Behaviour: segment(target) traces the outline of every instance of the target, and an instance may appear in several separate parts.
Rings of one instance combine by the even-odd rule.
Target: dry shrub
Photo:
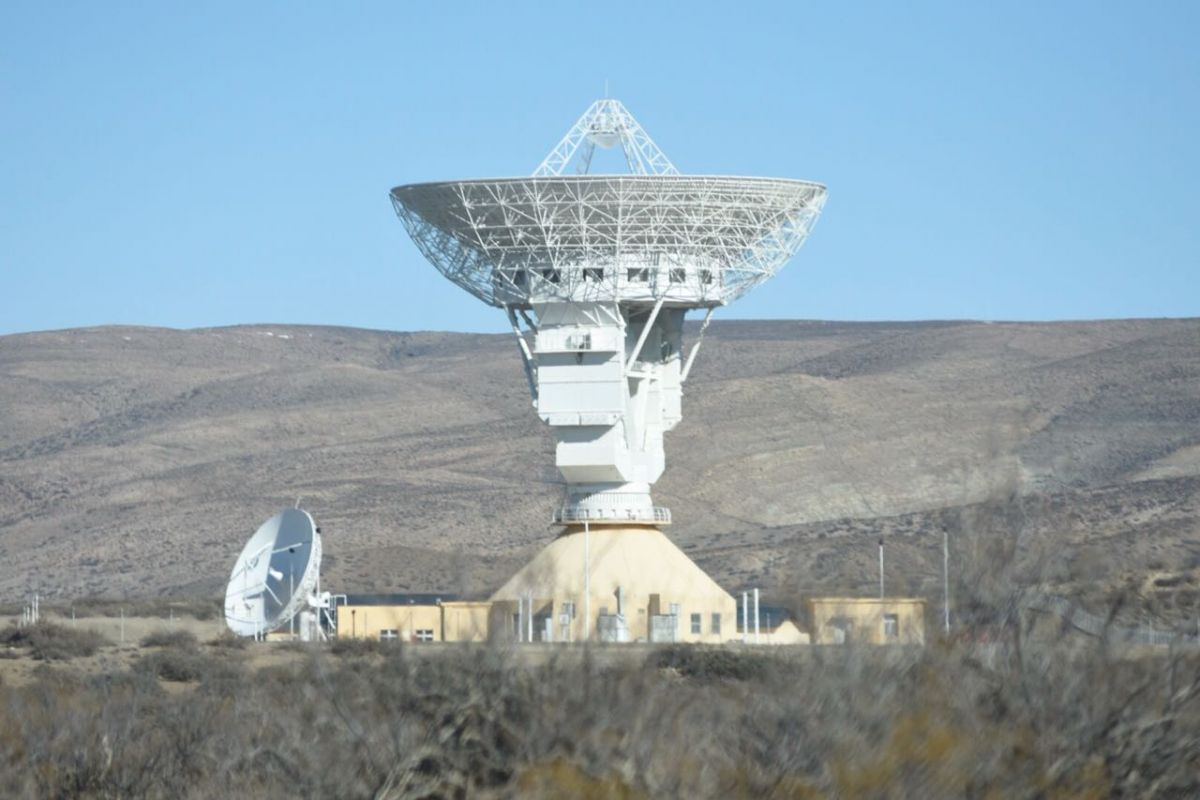
[[[337,639],[332,642],[329,649],[332,654],[339,656],[359,657],[382,653],[391,652],[402,647],[400,642],[387,642],[370,639],[346,638],[344,639]]]
[[[0,635],[0,644],[21,648],[28,648],[33,659],[46,661],[55,660],[67,660],[78,657],[86,657],[94,655],[101,647],[111,644],[106,638],[92,630],[82,630],[46,622],[40,622],[33,625],[23,627],[11,626]]]
[[[205,677],[213,668],[213,661],[193,647],[160,650],[145,655],[136,662],[133,668],[136,672],[157,677],[165,681],[176,682],[196,682]]]
[[[251,640],[246,637],[237,636],[228,630],[224,630],[219,634],[205,643],[210,647],[225,650],[242,650],[246,648]]]
[[[185,630],[164,630],[152,633],[143,638],[139,644],[143,647],[178,648],[195,648],[198,641],[192,632]]]
[[[810,647],[721,655],[711,648],[667,648],[645,660],[634,650],[604,649],[602,658],[589,650],[380,647],[333,657],[318,649],[254,673],[200,648],[167,648],[147,653],[132,671],[84,681],[47,666],[29,686],[0,685],[0,781],[9,796],[268,797],[671,797],[712,798],[767,797],[1194,797],[1200,795],[1200,657],[1196,653],[1118,652],[1068,639],[1046,642],[1018,638],[1006,645],[936,644],[924,649]],[[191,681],[187,692],[163,692],[159,677]]]
[[[646,663],[650,668],[670,669],[685,677],[700,679],[725,680],[749,680],[760,679],[765,676],[770,665],[769,660],[760,653],[753,653],[727,646],[671,645],[654,650],[647,658]]]

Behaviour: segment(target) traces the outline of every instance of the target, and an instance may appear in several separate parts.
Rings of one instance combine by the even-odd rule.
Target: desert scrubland
[[[33,591],[43,596],[43,623],[0,627],[0,783],[12,797],[562,797],[1195,798],[1200,788],[1200,345],[1200,320],[1132,320],[1070,323],[714,323],[686,392],[684,422],[667,437],[668,470],[655,495],[675,513],[668,535],[730,591],[760,586],[771,603],[800,610],[804,596],[876,592],[878,538],[886,540],[889,592],[929,598],[928,645],[922,648],[393,646],[368,642],[244,644],[222,632],[219,597],[233,560],[257,523],[301,497],[325,530],[325,587],[337,591],[442,591],[484,597],[555,532],[546,521],[559,493],[549,438],[532,413],[511,337],[274,326],[188,331],[109,327],[0,337],[0,594],[11,616]],[[942,540],[950,546],[951,634],[941,633]]]
[[[67,620],[7,632],[0,661],[0,779],[10,797],[284,798],[561,797],[833,798],[990,797],[1021,798],[1194,797],[1200,790],[1200,652],[1168,648],[1117,648],[1088,637],[1039,635],[1020,625],[1002,642],[941,641],[925,648],[629,646],[613,647],[410,645],[357,641],[318,645],[245,643],[220,634],[203,641],[186,624],[164,625],[123,646]]]

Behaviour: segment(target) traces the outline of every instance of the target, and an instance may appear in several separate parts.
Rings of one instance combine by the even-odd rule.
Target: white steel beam
[[[658,299],[644,325],[641,333],[632,352],[631,353],[626,364],[625,371],[628,374],[632,369],[639,357],[646,340],[656,321],[665,300],[665,296]]]
[[[519,327],[516,315],[512,308],[506,308],[507,313],[513,332],[517,339],[522,357],[524,369],[532,400],[536,404],[538,397],[538,392],[535,371],[535,364],[529,347]]]
[[[707,311],[704,318],[696,341],[690,350],[684,367],[680,377],[680,383],[686,382],[696,356],[700,348],[706,330],[715,311],[715,307],[710,307]]]

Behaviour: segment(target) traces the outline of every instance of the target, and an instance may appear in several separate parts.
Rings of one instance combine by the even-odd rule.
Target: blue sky
[[[1200,3],[880,3],[876,4],[532,3],[78,3],[8,2],[0,12],[0,333],[114,323],[193,327],[242,323],[318,323],[402,330],[502,330],[504,318],[440,277],[418,254],[391,210],[386,192],[394,184],[461,177],[527,174],[607,83],[683,171],[791,177],[822,181],[831,193],[824,215],[804,249],[777,277],[722,313],[726,318],[885,319],[1046,319],[1200,315]]]

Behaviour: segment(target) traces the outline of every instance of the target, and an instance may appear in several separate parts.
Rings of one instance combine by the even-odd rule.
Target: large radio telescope
[[[681,419],[681,393],[701,340],[683,355],[682,324],[688,309],[705,309],[704,327],[714,312],[774,275],[803,244],[827,197],[824,185],[800,180],[681,174],[619,101],[605,98],[592,104],[530,177],[466,180],[397,186],[390,193],[395,210],[423,255],[446,277],[490,305],[504,309],[517,336],[535,408],[557,434],[556,463],[567,484],[567,499],[554,518],[560,523],[669,523],[669,510],[653,505],[649,491],[665,466],[662,436]],[[595,149],[620,146],[631,174],[588,174]],[[521,324],[534,334],[531,348]]]

